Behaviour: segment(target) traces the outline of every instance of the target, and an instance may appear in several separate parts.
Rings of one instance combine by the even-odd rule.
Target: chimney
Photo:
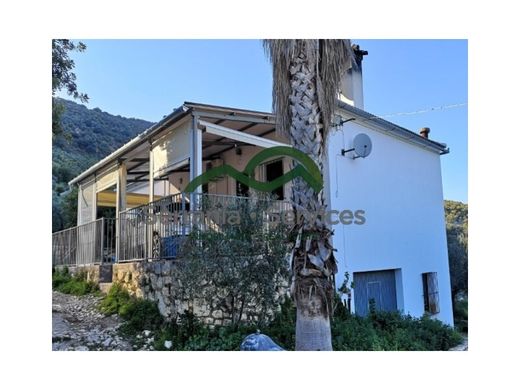
[[[362,109],[364,108],[362,72],[362,64],[363,56],[368,55],[368,52],[360,49],[359,45],[352,45],[352,50],[354,54],[355,58],[351,59],[351,63],[348,70],[345,73],[342,79],[340,89],[340,100],[355,107]]]
[[[430,128],[428,127],[425,127],[421,128],[421,129],[419,133],[422,137],[427,139],[429,138]]]

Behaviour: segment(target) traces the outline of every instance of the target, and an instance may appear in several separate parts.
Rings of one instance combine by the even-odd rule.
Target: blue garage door
[[[354,291],[355,311],[357,315],[364,316],[368,315],[369,311],[369,302],[373,298],[376,310],[385,311],[397,311],[396,291],[395,270],[383,270],[385,271],[362,272],[354,273]]]

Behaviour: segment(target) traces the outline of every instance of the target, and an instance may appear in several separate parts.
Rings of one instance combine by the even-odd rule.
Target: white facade
[[[366,221],[363,225],[334,225],[333,239],[339,270],[336,278],[338,287],[343,281],[345,272],[349,273],[352,282],[354,273],[387,270],[395,270],[397,309],[418,318],[424,314],[423,287],[422,273],[437,272],[440,312],[432,316],[452,326],[453,320],[441,173],[439,152],[426,149],[416,143],[410,143],[378,130],[366,122],[353,120],[343,125],[342,129],[332,134],[329,139],[328,156],[328,169],[325,176],[327,200],[332,210],[364,210]],[[340,150],[352,148],[353,139],[357,133],[366,133],[372,140],[372,152],[368,157],[352,159],[352,152],[342,156]],[[352,298],[352,311],[355,311],[355,286]]]

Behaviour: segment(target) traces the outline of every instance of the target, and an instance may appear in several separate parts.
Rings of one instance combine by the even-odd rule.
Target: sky
[[[156,122],[186,101],[266,111],[271,111],[271,97],[272,85],[271,68],[260,40],[80,40],[88,46],[84,53],[73,53],[78,89],[90,97],[87,107],[100,109],[115,115],[138,118]],[[430,138],[448,145],[450,153],[441,157],[444,194],[445,199],[467,202],[468,121],[467,116],[468,80],[467,40],[352,40],[368,53],[363,62],[364,109],[415,132],[424,127],[431,127]],[[70,99],[64,92],[58,95]]]

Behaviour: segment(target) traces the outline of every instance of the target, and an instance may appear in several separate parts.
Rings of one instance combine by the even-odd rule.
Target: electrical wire
[[[383,115],[378,116],[374,116],[368,119],[379,118],[385,118],[399,116],[403,116],[419,114],[426,113],[434,111],[449,109],[457,108],[467,106],[468,103],[457,103],[459,104],[454,104],[438,106],[409,112],[401,112]]]
[[[463,107],[468,105],[468,103],[456,103],[458,104],[453,104],[438,106],[406,112],[399,112],[382,115],[374,115],[368,118],[362,119],[357,122],[365,122],[369,121],[373,119],[382,119],[395,117],[400,116],[407,116],[420,114],[427,113],[435,111],[458,108]],[[332,125],[335,127],[341,126],[348,121],[353,119],[352,118],[345,120],[341,120],[339,124]]]

